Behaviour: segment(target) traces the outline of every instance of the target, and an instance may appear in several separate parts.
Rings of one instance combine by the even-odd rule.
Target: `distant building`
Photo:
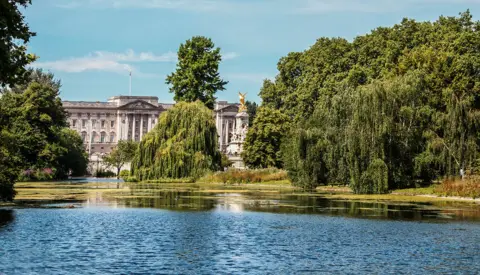
[[[161,113],[173,107],[174,104],[158,103],[158,97],[150,96],[113,96],[106,102],[63,101],[63,105],[69,116],[68,121],[71,129],[75,130],[81,135],[91,160],[95,161],[101,159],[102,155],[107,154],[115,147],[119,140],[133,140],[138,141],[155,126]],[[219,101],[215,104],[214,111],[219,138],[219,142],[220,150],[225,153],[229,144],[232,140],[234,134],[236,119],[239,109],[240,104],[230,103],[223,101]]]

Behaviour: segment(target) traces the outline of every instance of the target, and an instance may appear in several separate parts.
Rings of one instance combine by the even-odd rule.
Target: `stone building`
[[[113,96],[105,102],[65,101],[62,103],[69,116],[70,128],[76,130],[81,136],[92,161],[97,161],[105,154],[109,153],[116,145],[119,140],[131,140],[140,141],[145,134],[151,130],[158,121],[158,118],[161,113],[173,107],[173,104],[158,103],[158,97],[150,96]],[[219,101],[215,104],[214,111],[219,138],[219,145],[222,152],[227,153],[227,148],[234,137],[234,133],[236,128],[236,119],[239,109],[240,104],[230,103],[223,101]]]

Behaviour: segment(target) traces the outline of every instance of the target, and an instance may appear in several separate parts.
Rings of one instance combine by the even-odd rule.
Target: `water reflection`
[[[0,230],[4,227],[10,223],[14,220],[14,214],[13,210],[8,210],[0,209]]]
[[[473,205],[463,204],[455,202],[427,203],[403,203],[381,202],[369,202],[328,199],[317,194],[310,196],[303,194],[261,193],[256,192],[236,193],[205,192],[200,190],[173,190],[158,189],[142,186],[137,186],[130,189],[116,199],[105,198],[109,202],[130,207],[139,207],[194,211],[199,210],[206,211],[224,211],[240,213],[244,211],[301,214],[318,214],[342,216],[375,219],[404,220],[480,220],[480,207]]]

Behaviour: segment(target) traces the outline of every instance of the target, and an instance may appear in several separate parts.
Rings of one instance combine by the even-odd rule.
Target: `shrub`
[[[286,171],[278,169],[273,168],[269,169],[247,170],[230,169],[224,172],[219,172],[212,174],[206,176],[199,180],[201,182],[209,182],[230,184],[239,183],[256,183],[274,181],[284,180],[288,179]]]
[[[136,177],[132,177],[130,176],[122,179],[126,182],[138,182],[137,178]]]
[[[441,184],[435,187],[435,193],[439,195],[446,196],[470,197],[475,199],[480,197],[480,176],[472,176],[463,180],[454,180],[448,179],[444,180]]]
[[[124,180],[128,178],[130,175],[130,171],[126,170],[122,170],[120,173],[119,177]]]
[[[114,172],[110,171],[106,170],[108,171],[101,169],[95,171],[94,176],[100,178],[107,178],[114,177],[117,175]]]

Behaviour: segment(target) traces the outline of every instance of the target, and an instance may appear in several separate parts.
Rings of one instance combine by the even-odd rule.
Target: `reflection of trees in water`
[[[131,197],[123,199],[122,200],[126,206],[135,207],[145,207],[165,209],[176,210],[210,210],[215,207],[215,203],[214,199],[210,199],[191,191],[162,190],[154,189],[146,189],[136,188],[131,190]]]
[[[12,222],[14,219],[14,215],[13,210],[4,210],[0,209],[0,229],[5,226]]]

